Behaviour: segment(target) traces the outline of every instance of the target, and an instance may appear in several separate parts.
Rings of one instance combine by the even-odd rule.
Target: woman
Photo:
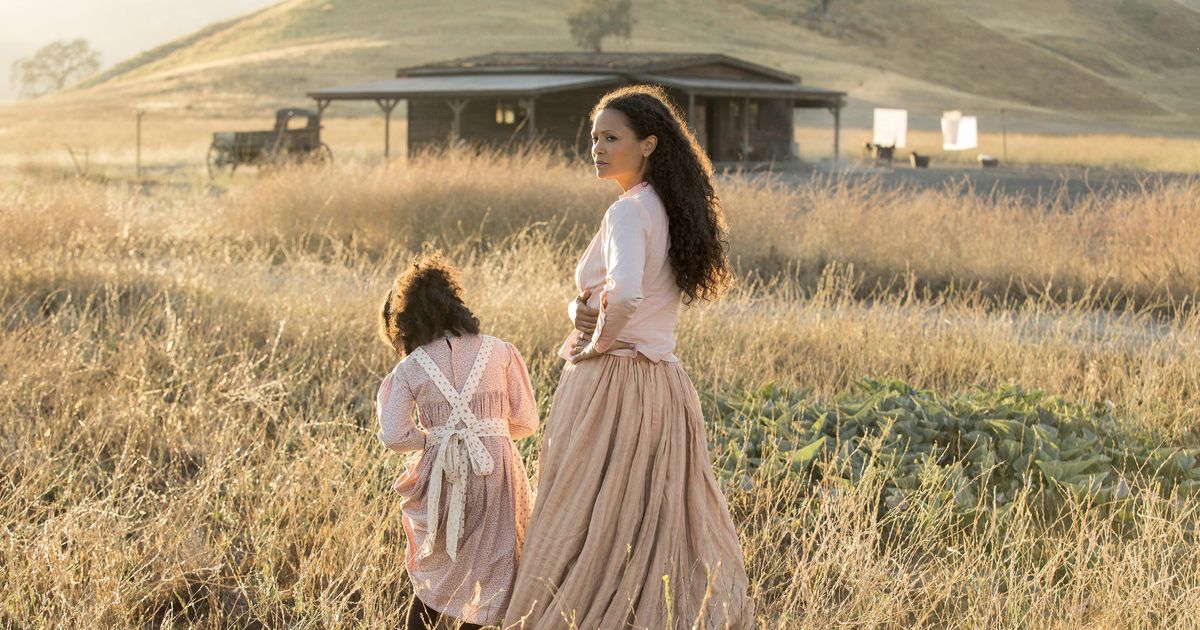
[[[580,260],[574,277],[580,293],[567,309],[576,327],[559,351],[568,362],[555,395],[542,446],[536,502],[505,623],[522,628],[578,628],[748,627],[754,618],[741,551],[728,508],[711,472],[699,397],[674,352],[674,327],[680,304],[716,298],[729,283],[726,231],[722,211],[712,185],[711,166],[662,88],[632,85],[609,93],[592,109],[592,150],[597,177],[616,181],[625,192],[606,212],[600,228]]]

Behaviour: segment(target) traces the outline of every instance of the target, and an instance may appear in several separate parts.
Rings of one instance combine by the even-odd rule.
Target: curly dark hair
[[[405,355],[447,333],[457,336],[479,333],[479,321],[461,299],[461,287],[456,270],[439,252],[426,257],[414,259],[411,267],[399,276],[383,304],[380,323],[380,332],[383,339],[398,350],[402,346]]]
[[[710,300],[717,298],[730,284],[732,276],[728,260],[728,229],[720,201],[714,189],[711,163],[686,124],[678,107],[661,87],[650,85],[633,85],[614,90],[604,95],[590,112],[593,123],[603,108],[623,113],[639,140],[655,135],[657,139],[656,148],[648,159],[646,181],[652,185],[662,200],[669,222],[669,259],[686,305],[697,299]]]

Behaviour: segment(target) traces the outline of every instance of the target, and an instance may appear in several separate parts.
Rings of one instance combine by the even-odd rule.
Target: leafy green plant
[[[705,395],[711,443],[719,472],[727,482],[752,483],[757,480],[800,474],[828,485],[857,484],[871,470],[886,472],[884,510],[907,507],[906,497],[934,477],[944,485],[945,498],[957,511],[994,510],[1003,512],[1018,494],[1032,493],[1047,516],[1053,516],[1068,502],[1089,502],[1119,511],[1134,493],[1152,491],[1167,495],[1192,496],[1200,492],[1200,468],[1197,464],[1198,450],[1157,445],[1151,437],[1130,432],[1114,417],[1111,403],[1079,404],[1017,387],[966,391],[947,396],[913,388],[898,380],[865,380],[827,402],[775,385],[723,395]]]

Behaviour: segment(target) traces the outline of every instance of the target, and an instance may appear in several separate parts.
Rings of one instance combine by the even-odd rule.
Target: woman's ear
[[[643,157],[649,157],[655,150],[657,143],[657,138],[655,135],[651,135],[641,141]]]

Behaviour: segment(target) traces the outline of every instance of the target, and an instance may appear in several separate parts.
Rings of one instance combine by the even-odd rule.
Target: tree
[[[566,19],[571,33],[581,48],[598,53],[602,51],[601,42],[608,37],[630,38],[635,21],[632,15],[632,0],[579,0]]]
[[[12,83],[24,97],[35,97],[62,89],[74,81],[95,73],[100,67],[100,54],[96,51],[83,39],[76,39],[72,41],[57,41],[42,47],[30,57],[18,59],[11,66]]]

